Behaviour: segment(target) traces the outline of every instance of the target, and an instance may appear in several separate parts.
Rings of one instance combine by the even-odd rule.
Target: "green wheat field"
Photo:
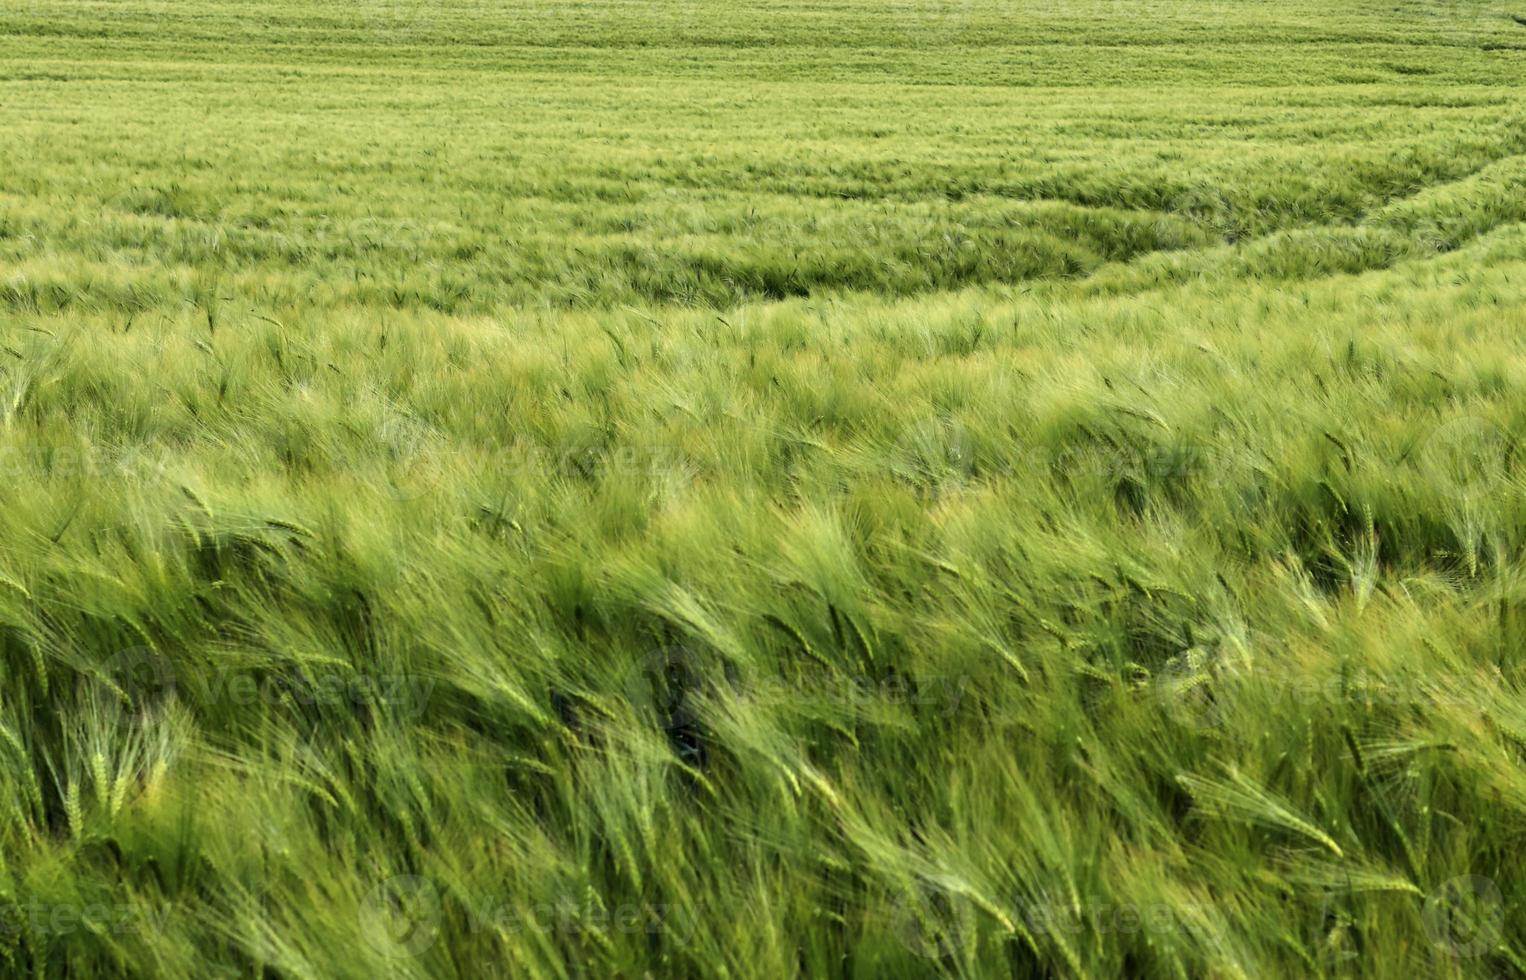
[[[1519,977],[1526,975],[1526,132],[1526,0],[3,0],[0,40],[0,977],[304,978]]]

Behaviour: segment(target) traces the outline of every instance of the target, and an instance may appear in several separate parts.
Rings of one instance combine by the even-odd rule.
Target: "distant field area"
[[[211,272],[239,294],[269,304],[322,301],[468,313],[513,306],[597,306],[644,302],[716,305],[851,290],[893,295],[1084,277],[1110,264],[1313,229],[1342,271],[1358,271],[1437,246],[1453,248],[1523,214],[1519,153],[1526,149],[1526,119],[1514,87],[1526,62],[1526,30],[1500,9],[1197,3],[1000,5],[984,0],[927,5],[822,7],[551,3],[512,7],[387,0],[342,5],[196,3],[30,3],[0,16],[6,115],[0,254],[19,268],[0,301],[19,309],[121,308],[182,300],[196,272]],[[1453,214],[1463,194],[1493,193],[1481,213]]]
[[[763,2],[7,0],[0,26],[0,975],[208,977],[1505,977],[1526,975],[1526,315],[1526,0]]]

